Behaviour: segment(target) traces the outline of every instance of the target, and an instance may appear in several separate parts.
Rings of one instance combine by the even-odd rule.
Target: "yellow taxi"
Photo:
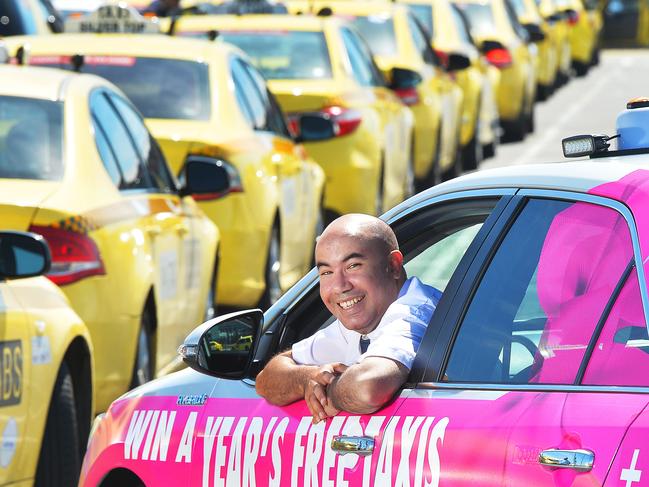
[[[541,14],[548,24],[549,35],[552,40],[556,50],[557,62],[558,66],[555,87],[565,84],[569,80],[571,65],[570,18],[561,5],[561,0],[535,0]]]
[[[428,35],[406,6],[387,2],[359,0],[355,1],[344,0],[338,1],[314,0],[305,2],[291,1],[288,5],[290,11],[317,12],[328,11],[347,19],[354,25],[369,45],[380,68],[388,80],[394,82],[394,68],[399,68],[398,76],[414,77],[419,83],[401,92],[402,100],[412,109],[415,119],[414,142],[415,173],[418,189],[422,189],[438,182],[442,176],[451,177],[460,173],[462,168],[460,149],[461,118],[463,98],[461,89],[447,72],[466,67],[468,60],[460,56],[452,58],[453,62],[445,67],[430,45]]]
[[[198,321],[213,312],[212,282],[216,271],[218,231],[190,195],[213,197],[224,185],[206,178],[210,174],[217,178],[224,170],[202,160],[186,168],[183,187],[179,187],[154,139],[150,135],[139,112],[116,87],[100,77],[50,69],[3,66],[0,88],[0,216],[4,227],[43,234],[52,250],[52,266],[47,276],[62,288],[72,305],[89,328],[95,348],[97,388],[96,410],[103,410],[116,396],[177,364],[175,351],[184,334]]]
[[[570,27],[569,32],[569,38],[571,50],[571,63],[577,76],[584,76],[592,65],[596,63],[599,55],[600,36],[603,24],[603,17],[601,11],[595,2],[582,0],[561,0],[561,5]]]
[[[468,67],[453,73],[464,95],[460,141],[462,148],[462,161],[464,170],[474,170],[486,154],[493,155],[498,138],[497,129],[499,121],[495,97],[495,88],[494,81],[499,79],[498,70],[486,62],[474,44],[466,20],[459,9],[448,0],[398,0],[405,3],[430,34],[432,45],[440,57],[448,59],[459,54],[468,58],[470,63]],[[490,69],[495,72],[495,77],[488,74]]]
[[[73,311],[61,290],[49,280],[40,275],[50,267],[50,255],[48,247],[42,236],[30,233],[2,231],[0,235],[0,318],[2,334],[0,341],[0,366],[2,370],[2,379],[0,387],[0,484],[5,485],[76,485],[92,418],[93,404],[93,353],[88,330],[77,314]],[[0,113],[12,108],[4,96],[0,95]],[[10,75],[11,70],[0,67],[2,77]],[[3,225],[8,219],[2,217]]]
[[[397,96],[400,88],[388,89],[365,43],[356,31],[337,18],[281,15],[208,15],[180,17],[176,22],[174,31],[179,35],[204,36],[206,32],[218,32],[218,39],[235,45],[245,51],[253,63],[264,74],[270,88],[287,114],[295,133],[302,136],[297,129],[298,122],[303,115],[329,117],[338,127],[334,138],[305,143],[306,151],[324,168],[326,179],[324,206],[329,220],[340,214],[359,212],[379,215],[411,195],[414,188],[414,173],[412,145],[413,115]]]
[[[537,54],[536,46],[529,44],[529,34],[519,22],[511,5],[505,0],[456,0],[456,4],[462,10],[469,22],[472,35],[490,63],[500,69],[501,74],[496,97],[502,126],[504,131],[504,137],[511,140],[522,140],[526,133],[533,131],[534,125],[534,105],[536,94],[536,76]]]
[[[13,46],[21,42],[30,46],[30,64],[78,70],[103,76],[121,88],[143,115],[150,130],[159,143],[173,172],[179,174],[190,161],[206,161],[220,167],[227,187],[217,194],[198,198],[200,207],[219,228],[221,237],[219,268],[216,295],[219,304],[236,307],[260,305],[266,307],[275,301],[311,267],[314,243],[323,223],[321,205],[323,198],[324,172],[292,138],[280,108],[268,90],[263,78],[241,51],[227,44],[159,35],[113,34],[58,34],[49,43],[38,37],[13,40]],[[131,10],[112,6],[116,22],[127,21],[147,29],[151,26]],[[81,30],[103,30],[100,9],[88,18],[70,22]]]

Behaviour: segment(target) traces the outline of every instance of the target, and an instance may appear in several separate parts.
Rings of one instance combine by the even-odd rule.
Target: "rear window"
[[[469,22],[472,35],[477,36],[494,33],[495,29],[495,24],[490,4],[466,3],[459,3],[458,6],[465,14]]]
[[[0,0],[0,37],[5,36],[17,35],[38,34],[37,30],[36,21],[33,14],[22,0]]]
[[[62,129],[63,107],[62,103],[48,100],[38,100],[27,98],[0,96],[0,178],[21,179],[61,180],[63,172],[62,145]]]
[[[107,79],[119,87],[146,118],[197,120],[208,120],[211,112],[208,66],[199,62],[171,59],[119,56],[85,56],[81,71],[98,75]],[[72,69],[72,63],[69,56],[35,56],[30,57],[29,64]]]
[[[325,38],[323,32],[293,31],[263,32],[225,32],[221,31],[218,38],[235,45],[246,52],[251,61],[263,74],[268,79],[311,79],[332,78],[331,64]]]
[[[408,4],[409,9],[411,12],[427,30],[432,39],[433,29],[433,19],[432,6],[428,5],[420,4]]]
[[[374,54],[378,56],[397,56],[397,51],[396,38],[394,28],[393,20],[390,16],[376,15],[377,16],[358,17],[352,22],[365,39]]]

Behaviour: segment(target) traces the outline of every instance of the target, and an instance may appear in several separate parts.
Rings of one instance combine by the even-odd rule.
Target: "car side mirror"
[[[498,49],[505,49],[505,47],[500,41],[494,40],[485,40],[481,43],[480,47],[480,51],[484,54],[488,53],[490,51]]]
[[[389,78],[390,80],[389,88],[393,90],[401,90],[413,88],[420,84],[423,80],[422,76],[418,72],[404,68],[395,67],[390,72]]]
[[[190,155],[187,159],[179,178],[182,185],[180,192],[181,196],[192,195],[196,200],[201,201],[217,199],[231,192],[238,192],[242,191],[239,175],[235,168],[229,163],[221,159],[204,156]]]
[[[448,56],[448,60],[446,70],[450,72],[461,70],[468,68],[471,64],[469,57],[463,54],[457,53],[450,53]]]
[[[258,341],[259,335],[263,325],[263,314],[260,309],[235,312],[214,318],[200,325],[190,333],[179,348],[178,353],[189,367],[201,373],[216,377],[228,379],[242,379],[247,377],[254,355],[255,345]]]
[[[528,23],[530,24],[524,24],[523,26],[527,32],[529,37],[529,41],[537,43],[543,41],[546,37],[544,32],[542,30],[541,26],[538,24]]]
[[[32,233],[22,232],[0,232],[0,280],[12,278],[22,278],[31,277],[44,274],[49,271],[51,263],[51,257],[49,248],[45,239],[40,235]]]
[[[336,137],[336,128],[335,124],[329,115],[323,114],[304,114],[299,117],[297,122],[299,134],[295,139],[296,143],[321,141],[330,139]]]

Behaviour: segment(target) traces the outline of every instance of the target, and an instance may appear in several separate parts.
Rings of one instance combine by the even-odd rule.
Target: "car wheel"
[[[573,66],[576,76],[581,77],[585,76],[588,72],[590,66],[587,63],[575,62],[574,61]]]
[[[81,460],[77,418],[72,378],[67,364],[63,362],[59,369],[49,409],[39,457],[34,485],[40,487],[72,486],[77,485]]]
[[[210,281],[208,292],[206,299],[205,309],[203,319],[204,322],[216,316],[216,307],[217,309],[216,300],[216,289],[218,273],[218,261],[219,257],[217,253],[214,267]]]
[[[479,100],[477,107],[477,115],[472,138],[466,146],[462,148],[462,156],[463,170],[468,171],[477,169],[477,168],[483,157],[483,150],[480,141],[480,129],[481,125],[480,120],[481,104]]]
[[[525,97],[522,103],[520,112],[516,120],[504,122],[502,124],[504,135],[504,139],[507,141],[522,141],[525,137],[527,131],[528,121],[528,116],[526,108],[527,106],[527,101]]]
[[[131,388],[139,386],[153,379],[154,368],[153,365],[152,341],[151,330],[152,321],[149,310],[145,309],[142,315],[136,350],[133,372],[131,383]]]
[[[277,301],[282,294],[280,279],[281,253],[279,225],[277,223],[272,226],[271,232],[264,275],[265,275],[265,290],[260,301],[259,306],[264,310],[268,308]]]
[[[483,160],[489,158],[494,157],[496,153],[496,143],[492,141],[492,142],[486,144],[482,146],[483,156]]]
[[[529,111],[526,112],[526,118],[525,122],[526,128],[527,133],[533,133],[535,129],[535,103],[531,102],[530,106]]]

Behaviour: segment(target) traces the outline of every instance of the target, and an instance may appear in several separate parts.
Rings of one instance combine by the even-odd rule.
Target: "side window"
[[[118,165],[121,173],[120,189],[138,189],[147,188],[151,186],[148,180],[148,175],[144,169],[141,159],[134,146],[132,139],[120,117],[108,100],[105,92],[95,92],[91,99],[91,108],[93,120],[102,132],[113,151],[114,158]],[[110,175],[112,169],[107,168]]]
[[[342,36],[352,70],[352,74],[355,80],[362,86],[373,86],[373,81],[372,72],[367,62],[367,60],[352,36],[351,32],[347,29],[341,29]]]
[[[241,111],[251,128],[255,129],[255,119],[250,104],[246,98],[243,82],[241,78],[244,74],[240,64],[237,62],[232,61],[230,64],[231,71],[237,103]]]
[[[456,24],[456,30],[461,41],[468,44],[474,44],[470,34],[469,30],[468,23],[459,10],[454,4],[451,4],[451,11],[454,23]]]
[[[588,203],[541,199],[532,199],[527,202],[497,250],[481,280],[461,323],[444,376],[446,381],[466,383],[494,383],[501,384],[520,383],[573,384],[598,323],[613,292],[633,257],[633,250],[629,231],[625,219],[612,209]]]
[[[239,58],[232,61],[232,69],[233,75],[241,90],[243,100],[245,101],[253,120],[253,127],[258,130],[264,130],[267,125],[267,118],[266,107],[263,100],[260,95],[255,83],[246,71],[245,66]]]
[[[395,223],[394,228],[404,256],[405,267],[408,277],[416,276],[425,283],[444,291],[450,279],[460,264],[462,258],[497,203],[499,199],[484,199],[480,200],[463,201],[438,204],[407,217],[401,222]],[[286,326],[280,342],[280,349],[286,349],[295,342],[309,336],[332,321],[332,317],[321,301],[316,287],[289,312],[286,322]]]
[[[166,192],[170,192],[175,190],[175,184],[172,177],[165,160],[157,144],[150,134],[141,117],[126,101],[119,97],[111,94],[110,98],[119,113],[132,136],[140,156],[145,163],[151,178],[154,188]]]
[[[515,33],[523,42],[527,42],[529,40],[529,36],[527,32],[523,27],[520,22],[514,8],[508,0],[505,0],[503,4],[505,8],[506,13],[510,21]]]
[[[636,270],[633,268],[612,309],[596,342],[582,383],[588,385],[627,386],[636,386],[645,387],[649,386],[649,341]]]
[[[258,90],[260,96],[263,100],[266,112],[267,122],[266,129],[279,135],[289,138],[291,137],[285,122],[284,116],[279,106],[274,97],[269,91],[263,77],[254,67],[247,63],[242,63],[246,72],[253,81]]]
[[[385,86],[385,80],[382,73],[376,64],[371,50],[368,46],[367,42],[363,39],[363,37],[354,30],[349,29],[348,31],[350,39],[356,47],[360,54],[362,62],[366,65],[370,73],[371,81],[371,86]]]
[[[100,123],[98,123],[97,118],[93,115],[92,119],[96,143],[99,154],[105,168],[116,187],[120,187],[122,179],[122,175],[116,160],[114,152]]]
[[[428,41],[426,33],[417,20],[410,14],[408,14],[408,27],[413,42],[417,50],[421,55],[425,63],[430,65],[434,65],[436,60],[435,55]]]

